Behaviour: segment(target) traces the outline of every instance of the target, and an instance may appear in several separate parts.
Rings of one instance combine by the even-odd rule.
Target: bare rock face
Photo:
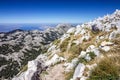
[[[44,65],[43,57],[44,58],[46,57],[41,55],[39,57],[34,60],[28,62],[27,68],[28,67],[26,71],[21,73],[21,74],[13,78],[12,80],[24,80],[22,79],[29,80],[40,80],[40,78],[39,74],[41,74],[41,72],[47,69],[47,66]]]
[[[84,72],[85,66],[84,64],[80,63],[79,63],[75,70],[73,77],[73,80],[75,80],[81,78]]]

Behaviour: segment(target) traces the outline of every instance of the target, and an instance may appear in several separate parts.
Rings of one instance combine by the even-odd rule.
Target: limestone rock
[[[110,50],[110,46],[105,46],[101,47],[101,49],[107,52]]]
[[[46,62],[47,67],[48,66],[55,65],[57,63],[61,61],[65,61],[66,60],[62,57],[60,57],[56,54],[54,54],[54,55],[51,59]]]
[[[73,80],[77,80],[78,79],[76,78],[81,78],[84,72],[85,66],[84,64],[80,63],[79,63],[77,67],[76,66],[75,71],[73,76]],[[82,79],[80,79],[80,80],[81,80]]]
[[[84,58],[86,56],[86,52],[85,51],[81,51],[80,56],[79,54],[79,58]]]
[[[73,69],[76,65],[78,61],[78,58],[74,58],[71,63],[69,63],[65,66],[67,66],[65,70],[67,72],[68,72]]]
[[[101,44],[101,46],[110,46],[114,44],[115,43],[103,41]]]

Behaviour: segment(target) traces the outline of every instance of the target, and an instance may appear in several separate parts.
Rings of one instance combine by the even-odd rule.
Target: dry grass
[[[113,78],[114,77],[118,78],[117,77],[119,76],[120,72],[120,58],[119,60],[120,55],[119,57],[106,57],[104,58],[99,62],[97,67],[92,71],[91,76],[94,77],[101,77],[103,79],[107,79],[109,77]],[[92,77],[91,80],[93,79]],[[116,59],[117,58],[119,59]]]
[[[20,72],[16,75],[18,76],[23,72],[27,71],[28,67],[28,65],[23,66],[20,70]]]
[[[70,37],[66,39],[60,44],[60,50],[63,52],[65,52],[67,49],[68,44],[70,39]]]
[[[85,51],[90,45],[94,45],[94,40],[90,40],[92,41],[83,42],[85,43],[80,44],[80,47],[83,48],[81,49]]]
[[[65,73],[65,80],[69,80],[73,77],[74,71],[74,70],[69,71],[71,72]]]
[[[74,39],[78,39],[82,37],[82,35],[80,34],[77,35],[76,36],[75,34]]]
[[[89,80],[95,80],[99,79],[106,80],[119,80],[117,79],[120,75],[120,38],[116,38],[118,39],[114,39],[113,42],[118,46],[115,46],[108,52],[101,51],[101,52],[104,56],[97,64],[99,65],[92,71],[91,76]]]
[[[62,53],[58,53],[58,56],[63,57],[65,57],[65,52],[60,52]]]
[[[71,60],[78,56],[78,54],[68,53],[67,57],[67,61],[69,62],[73,61]]]
[[[57,39],[53,41],[54,46],[55,45],[59,45],[60,43],[60,39]]]

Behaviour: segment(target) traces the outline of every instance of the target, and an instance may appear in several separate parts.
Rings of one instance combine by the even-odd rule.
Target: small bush
[[[93,59],[96,57],[96,56],[94,52],[88,52],[87,55],[88,53],[92,60]]]
[[[85,63],[83,64],[87,63],[87,60],[83,58],[79,58],[79,62],[81,63]]]
[[[83,41],[86,42],[87,42],[86,38],[84,38]]]

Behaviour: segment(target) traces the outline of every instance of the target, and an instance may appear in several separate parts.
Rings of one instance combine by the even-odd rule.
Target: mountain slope
[[[43,31],[36,30],[30,31],[26,31],[20,30],[18,29],[10,32],[4,33],[0,33],[0,79],[4,80],[5,79],[9,79],[18,73],[22,68],[24,66],[28,63],[28,61],[35,59],[37,56],[45,52],[47,49],[50,43],[61,36],[62,35],[71,27],[71,25],[65,24],[59,24],[55,27],[57,28],[48,28],[47,30]]]
[[[120,10],[116,10],[113,14],[105,16],[101,18],[95,19],[94,21],[82,24],[83,25],[78,25],[75,27],[69,29],[63,36],[51,43],[49,48],[46,53],[43,54],[38,56],[35,60],[29,61],[27,67],[25,71],[21,71],[17,76],[12,79],[15,80],[42,80],[40,79],[47,80],[100,80],[98,79],[107,80],[119,80],[120,70],[120,57],[119,59],[120,53],[119,55],[120,47]],[[62,79],[61,77],[62,75]]]

